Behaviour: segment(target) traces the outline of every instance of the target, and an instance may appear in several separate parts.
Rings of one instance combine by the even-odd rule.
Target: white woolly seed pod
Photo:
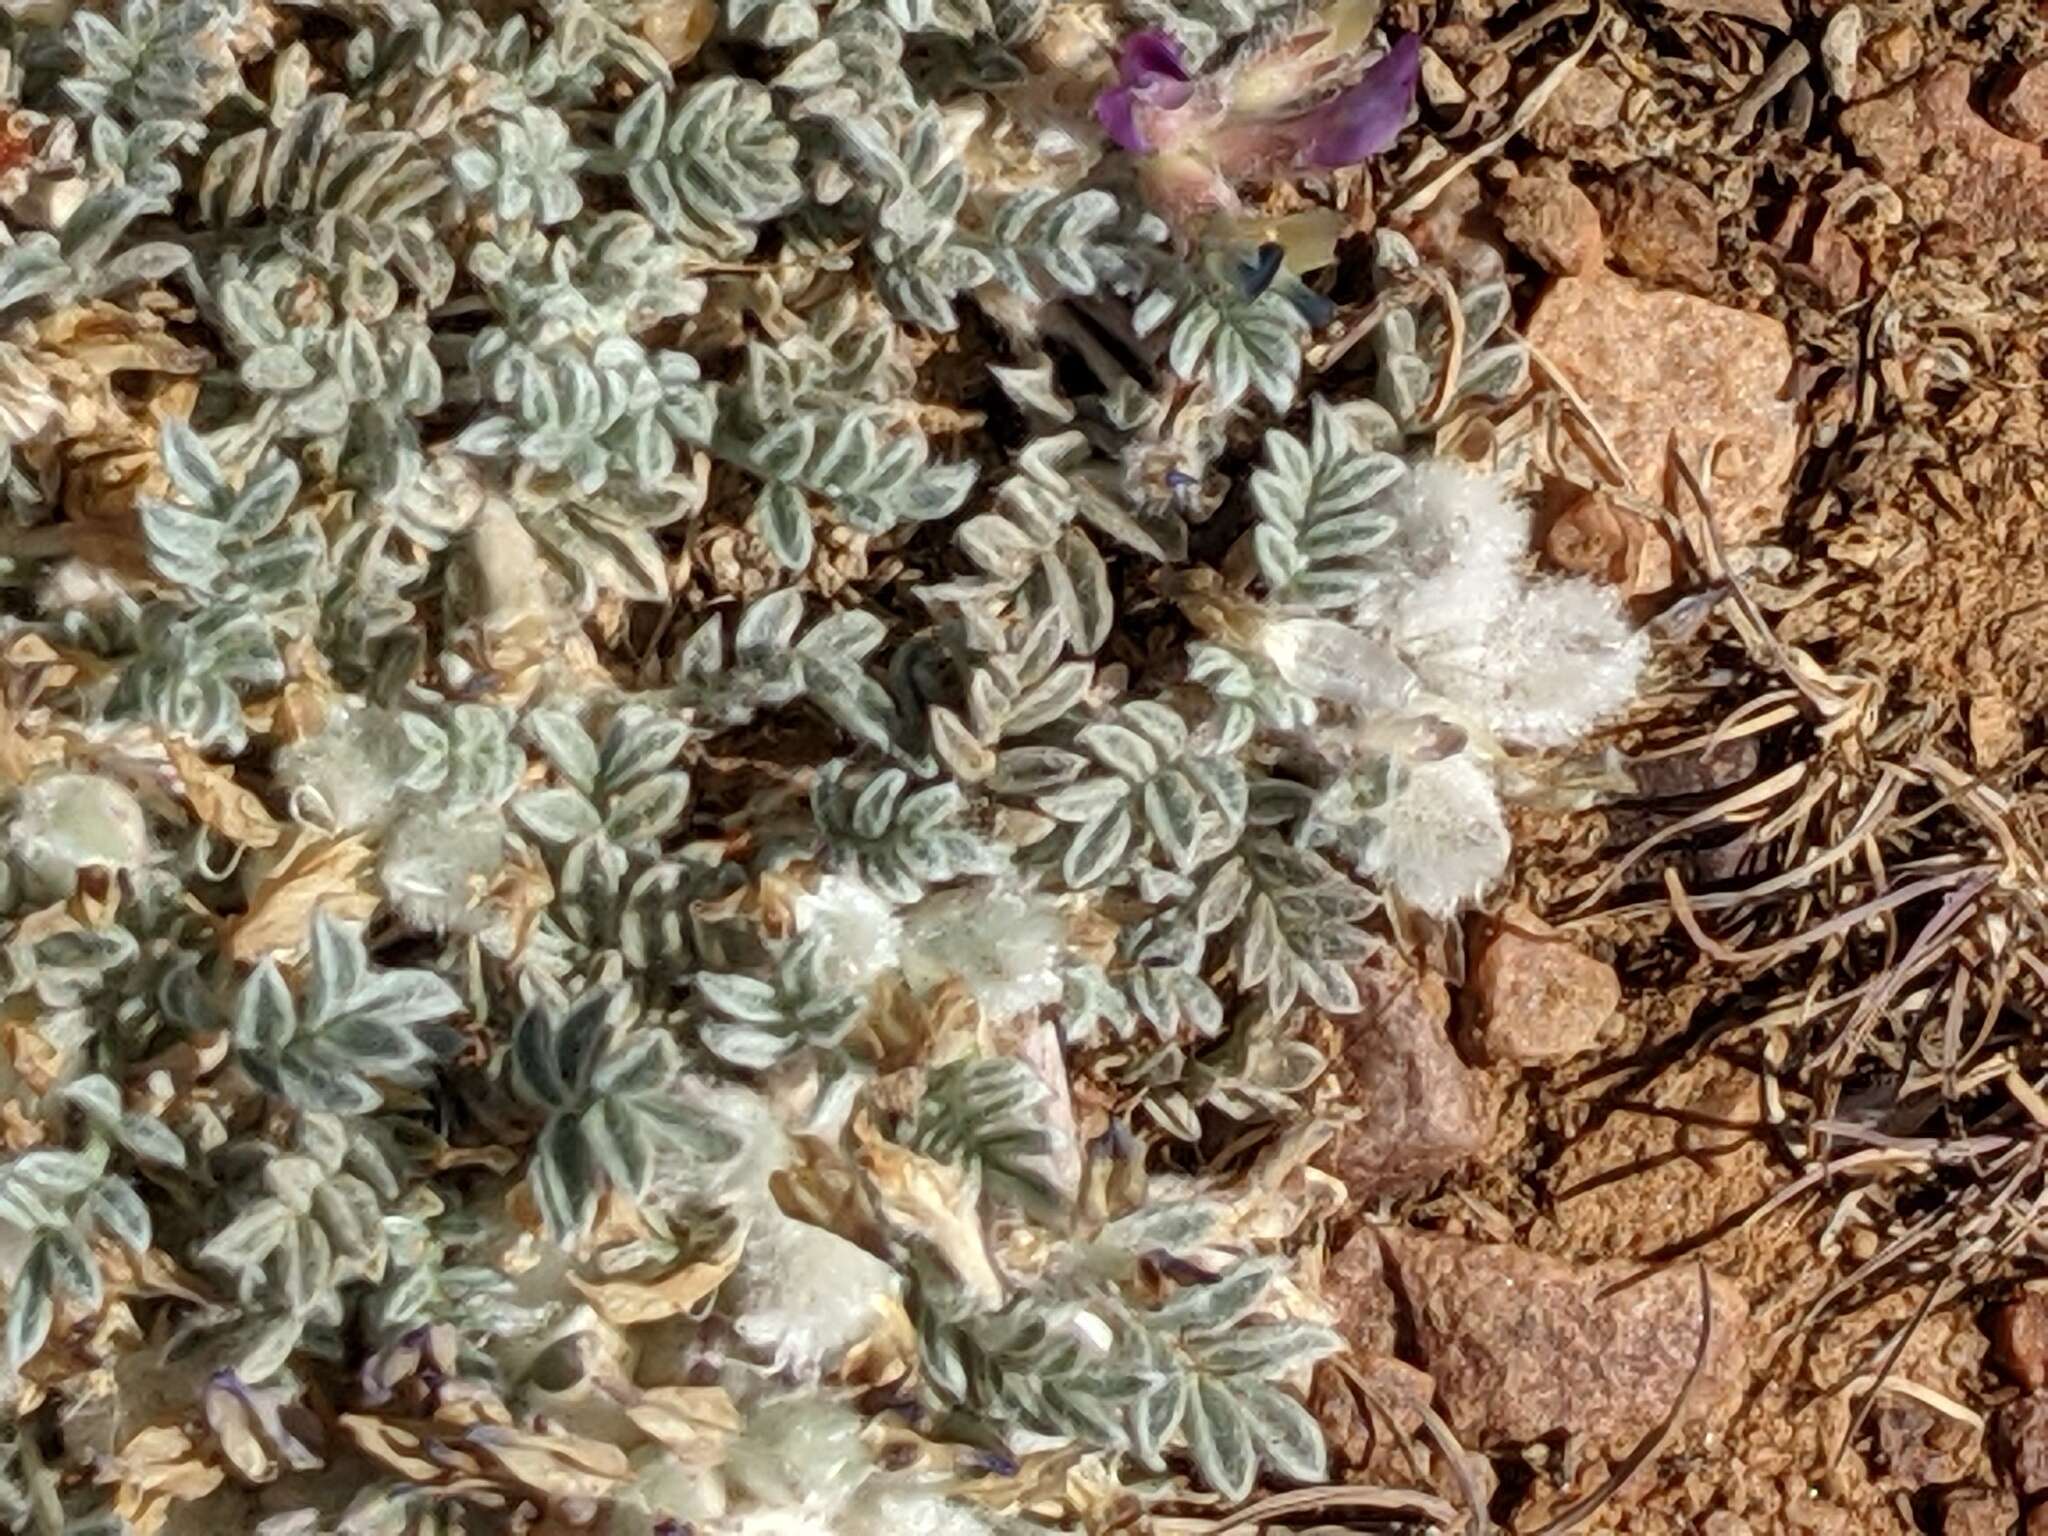
[[[133,793],[113,780],[89,773],[57,772],[34,780],[19,793],[7,831],[8,848],[29,880],[45,894],[62,896],[75,888],[79,871],[92,866],[123,871],[141,866],[152,850],[143,806]]]
[[[1370,848],[1369,872],[1411,906],[1434,917],[1447,918],[1480,898],[1505,870],[1511,842],[1488,766],[1470,754],[1462,753],[1440,761],[1414,761],[1401,766],[1379,819],[1383,823]]]
[[[823,876],[812,889],[799,895],[792,904],[797,931],[802,935],[822,934],[821,962],[826,980],[836,988],[860,992],[900,963],[904,927],[894,905],[860,879],[836,874]]]

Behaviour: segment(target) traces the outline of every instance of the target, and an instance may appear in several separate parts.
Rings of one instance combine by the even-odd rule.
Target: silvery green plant
[[[635,1028],[629,999],[595,988],[564,1010],[529,1010],[515,1026],[506,1059],[513,1093],[546,1116],[535,1143],[527,1178],[550,1236],[563,1243],[582,1237],[594,1218],[601,1193],[612,1188],[631,1199],[646,1199],[655,1188],[664,1156],[681,1158],[694,1165],[715,1164],[732,1156],[736,1147],[726,1130],[680,1099],[676,1086],[684,1065],[675,1038],[656,1027]]]
[[[317,566],[326,550],[316,525],[307,511],[293,512],[301,481],[296,464],[280,455],[254,465],[238,487],[231,484],[207,442],[184,421],[166,421],[159,435],[163,464],[178,501],[143,498],[139,506],[150,562],[158,574],[191,594],[224,606],[240,606],[271,614],[294,603],[310,605]]]
[[[907,1146],[924,1155],[975,1170],[981,1176],[983,1190],[993,1199],[1040,1211],[1057,1208],[1063,1201],[1045,1120],[1051,1091],[1025,1063],[1006,1057],[982,1057],[949,1063],[934,1070],[904,1139]]]
[[[358,1123],[318,1111],[299,1116],[287,1145],[249,1138],[222,1149],[216,1158],[224,1180],[224,1218],[197,1247],[192,1260],[228,1283],[233,1302],[191,1318],[185,1347],[212,1335],[238,1377],[253,1384],[274,1377],[308,1338],[325,1338],[321,1350],[331,1349],[354,1291],[382,1279],[391,1255],[385,1213],[399,1195],[399,1174],[386,1147]]]
[[[740,1070],[765,1069],[801,1050],[834,1050],[841,1046],[860,1018],[860,1000],[837,983],[828,969],[824,935],[800,937],[778,956],[772,973],[764,978],[744,974],[702,971],[694,983],[710,1014],[697,1029],[701,1042],[716,1058]]]
[[[419,1083],[425,1066],[453,1049],[457,1038],[439,1024],[460,1010],[462,1000],[444,979],[428,971],[372,968],[360,931],[322,912],[312,922],[310,963],[302,991],[297,996],[274,960],[263,960],[238,989],[230,1015],[238,1062],[264,1089],[309,1112],[364,1115],[384,1102],[379,1082]]]
[[[1031,0],[559,0],[491,16],[429,0],[319,0],[295,9],[129,0],[9,24],[0,91],[28,139],[0,273],[0,432],[11,453],[0,557],[7,835],[0,875],[0,991],[25,1069],[0,1060],[11,1153],[0,1168],[9,1361],[48,1393],[0,1478],[0,1520],[55,1532],[94,1517],[83,1381],[142,1379],[117,1305],[170,1337],[161,1368],[194,1370],[162,1417],[275,1461],[276,1536],[456,1529],[502,1516],[630,1532],[1008,1528],[859,1454],[854,1478],[776,1446],[857,1444],[863,1400],[825,1401],[901,1305],[917,1326],[891,1434],[1081,1457],[1135,1519],[1202,1497],[1218,1512],[1331,1471],[1303,1389],[1330,1349],[1292,1235],[1241,1218],[1243,1163],[1213,1152],[1283,1144],[1325,1067],[1311,1023],[1363,1007],[1362,968],[1480,899],[1507,857],[1502,794],[1628,701],[1643,649],[1606,593],[1531,572],[1527,513],[1504,484],[1437,459],[1438,437],[1526,384],[1508,290],[1482,264],[1441,275],[1396,234],[1373,237],[1373,333],[1315,377],[1328,301],[1230,218],[1245,81],[1313,52],[1318,7],[1124,0],[1096,116],[1033,76],[1059,9]],[[1381,73],[1249,126],[1311,204],[1366,140],[1320,149],[1304,123],[1400,131],[1417,44],[1368,32],[1352,56]],[[332,1450],[289,1429],[316,1406],[368,1446],[436,1446],[338,1498]],[[1220,225],[1174,195],[1183,130]],[[80,805],[97,837],[48,837]],[[704,1450],[674,1452],[683,1402]],[[1036,1507],[1024,1530],[1085,1524]]]
[[[249,741],[241,700],[246,693],[283,682],[284,670],[274,629],[255,611],[234,606],[213,606],[191,615],[168,603],[151,603],[133,616],[133,645],[106,706],[109,717],[141,720],[202,747],[221,747],[238,754]]]
[[[573,715],[546,709],[528,715],[525,727],[564,782],[522,793],[511,804],[512,818],[546,845],[565,846],[596,836],[628,849],[658,844],[683,817],[690,790],[690,775],[675,764],[690,736],[687,726],[638,703],[621,709],[607,725],[600,745]]]
[[[10,1225],[21,1248],[7,1300],[6,1353],[9,1366],[17,1369],[37,1353],[47,1339],[59,1300],[89,1312],[98,1309],[104,1293],[100,1266],[87,1237],[101,1235],[140,1255],[149,1246],[154,1225],[147,1205],[130,1181],[109,1171],[110,1143],[103,1135],[91,1134],[81,1150],[37,1146],[0,1162],[0,1220]],[[111,1117],[117,1133],[124,1129],[117,1108]],[[167,1148],[147,1143],[160,1158]]]
[[[1039,1297],[993,1314],[952,1314],[937,1302],[919,1317],[920,1339],[936,1393],[988,1423],[1093,1448],[1127,1453],[1143,1465],[1162,1467],[1173,1450],[1184,1449],[1211,1488],[1231,1499],[1245,1498],[1265,1465],[1297,1481],[1316,1482],[1324,1475],[1326,1451],[1317,1422],[1275,1381],[1340,1347],[1340,1340],[1325,1328],[1262,1318],[1259,1309],[1275,1274],[1270,1264],[1245,1260],[1206,1283],[1188,1284],[1156,1307],[1136,1307],[1115,1287],[1096,1281],[1063,1305]]]

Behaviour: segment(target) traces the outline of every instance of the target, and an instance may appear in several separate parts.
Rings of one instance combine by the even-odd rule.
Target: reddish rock
[[[1510,182],[1502,193],[1497,212],[1508,240],[1551,274],[1582,274],[1597,271],[1603,263],[1603,244],[1600,217],[1591,200],[1562,173],[1556,174],[1525,174]]]
[[[1943,1536],[2010,1536],[2018,1519],[2018,1504],[2013,1495],[2005,1489],[1959,1488],[1944,1493],[1941,1506]]]
[[[2025,1527],[2025,1536],[2048,1536],[2048,1504],[2042,1504],[2034,1507],[2028,1514]]]
[[[1649,596],[1667,590],[1674,581],[1674,553],[1669,535],[1647,518],[1619,504],[1614,497],[1600,490],[1583,494],[1552,523],[1545,536],[1545,554],[1555,566],[1617,586],[1625,597]]]
[[[1632,478],[1636,493],[1655,502],[1672,498],[1672,442],[1692,465],[1718,443],[1711,484],[1723,539],[1732,545],[1750,542],[1778,525],[1784,514],[1787,481],[1798,451],[1797,408],[1784,397],[1793,366],[1789,338],[1782,322],[1722,306],[1686,293],[1648,288],[1614,273],[1556,279],[1531,318],[1527,335],[1539,353],[1570,380]]]
[[[1359,1355],[1354,1352],[1345,1362],[1345,1371],[1317,1371],[1309,1404],[1323,1430],[1333,1461],[1346,1481],[1412,1486],[1419,1470],[1425,1484],[1451,1500],[1461,1496],[1461,1478],[1440,1455],[1431,1455],[1421,1431],[1436,1389],[1429,1375],[1397,1358],[1383,1355]],[[1463,1485],[1490,1492],[1493,1482],[1490,1463],[1476,1454],[1467,1457]],[[1424,1462],[1419,1468],[1410,1453],[1422,1447]]]
[[[1865,49],[1865,60],[1884,81],[1898,81],[1916,72],[1924,55],[1924,45],[1916,29],[1907,23],[1901,22],[1874,36]]]
[[[1612,967],[1581,952],[1525,909],[1513,906],[1485,926],[1483,944],[1467,993],[1471,1008],[1471,1040],[1477,1056],[1490,1063],[1541,1064],[1567,1059],[1589,1048],[1620,1002],[1620,987]]]
[[[2048,62],[2008,73],[1992,103],[1991,118],[1998,127],[2016,138],[2036,143],[2048,138]]]
[[[1997,1310],[1990,1331],[1993,1359],[2015,1380],[2032,1392],[2048,1386],[2048,1292],[2030,1289]]]
[[[1435,1395],[1435,1383],[1428,1373],[1391,1355],[1376,1355],[1359,1359],[1355,1364],[1360,1391],[1368,1395],[1376,1412],[1383,1413],[1402,1434],[1413,1435],[1419,1430]]]
[[[1965,65],[1952,62],[1842,113],[1839,122],[1857,152],[1914,204],[1915,211],[1930,221],[1947,220],[1952,241],[1962,243],[2048,236],[2048,159],[2039,146],[2008,136],[1981,117],[1970,103],[1971,77]]]
[[[1386,1272],[1384,1252],[1375,1230],[1368,1227],[1327,1258],[1319,1291],[1332,1310],[1334,1324],[1357,1356],[1394,1354],[1399,1338],[1399,1307]]]
[[[1584,1434],[1591,1449],[1622,1454],[1661,1424],[1676,1402],[1699,1352],[1701,1324],[1697,1275],[1690,1265],[1652,1273],[1627,1260],[1576,1265],[1511,1245],[1484,1244],[1428,1233],[1383,1229],[1382,1236],[1422,1364],[1436,1380],[1440,1404],[1465,1443],[1482,1447],[1523,1444],[1565,1433]],[[1681,1423],[1717,1418],[1735,1406],[1745,1374],[1749,1325],[1746,1302],[1731,1281],[1712,1275],[1705,1360]]]
[[[1827,301],[1839,307],[1848,305],[1860,298],[1868,282],[1868,264],[1858,240],[1837,225],[1830,215],[1815,229],[1808,243],[1807,256],[1801,267]]]
[[[1321,1393],[1312,1404],[1339,1459],[1359,1469],[1380,1465],[1379,1454],[1413,1438],[1420,1430],[1435,1393],[1435,1384],[1428,1374],[1391,1355],[1361,1355],[1353,1352],[1339,1390]]]
[[[1653,165],[1633,165],[1605,187],[1601,210],[1609,233],[1608,246],[1616,262],[1642,281],[1661,285],[1674,284],[1697,290],[1707,290],[1720,257],[1719,215],[1711,198],[1690,180]]]
[[[1340,1039],[1336,1071],[1347,1089],[1346,1106],[1358,1113],[1333,1139],[1324,1156],[1324,1165],[1344,1182],[1353,1198],[1362,1200],[1422,1188],[1463,1164],[1483,1147],[1492,1130],[1489,1109],[1474,1075],[1462,1063],[1447,1037],[1448,1002],[1442,983],[1434,977],[1372,969],[1357,976],[1365,1005],[1360,1013],[1330,1020]]]
[[[2031,1496],[2048,1490],[2048,1393],[2037,1392],[2007,1404],[1999,1412],[1997,1422],[2000,1439],[2004,1445],[2012,1480],[2022,1495]]]

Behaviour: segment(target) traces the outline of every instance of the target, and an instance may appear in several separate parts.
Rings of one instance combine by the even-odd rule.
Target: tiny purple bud
[[[1187,104],[1195,90],[1178,43],[1164,32],[1147,29],[1126,39],[1118,57],[1119,85],[1100,94],[1095,109],[1099,121],[1119,146],[1136,155],[1151,153],[1156,146],[1142,124],[1141,115],[1170,112]]]
[[[1149,29],[1130,35],[1120,50],[1118,70],[1120,84],[1132,87],[1146,86],[1157,80],[1189,81],[1183,54],[1177,41],[1162,30]]]
[[[1323,106],[1308,114],[1302,125],[1307,135],[1300,157],[1304,164],[1319,169],[1334,169],[1356,164],[1391,147],[1406,123],[1416,95],[1420,72],[1420,39],[1415,33],[1403,34],[1364,77]]]

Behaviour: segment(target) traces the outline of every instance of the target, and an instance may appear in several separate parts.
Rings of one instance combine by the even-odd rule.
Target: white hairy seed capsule
[[[20,793],[8,834],[9,845],[26,875],[49,891],[68,892],[75,887],[78,873],[89,866],[128,871],[147,859],[151,847],[144,810],[134,794],[114,781],[91,774],[66,772],[48,775],[31,783]]]
[[[821,961],[827,983],[835,989],[861,990],[898,965],[904,929],[893,905],[859,879],[829,874],[793,902],[795,921],[800,934],[822,933]]]
[[[317,798],[319,810],[336,830],[353,831],[384,823],[397,806],[398,781],[416,754],[397,713],[376,705],[346,704],[337,707],[319,733],[284,749],[278,756],[278,779],[296,793]]]
[[[505,820],[495,808],[481,807],[451,814],[424,806],[405,815],[394,826],[385,843],[378,871],[385,895],[411,926],[437,931],[460,930],[476,914],[478,901],[504,862]]]
[[[1583,580],[1532,579],[1525,570],[1530,513],[1504,482],[1439,461],[1416,464],[1390,494],[1399,528],[1391,547],[1403,557],[1398,573],[1386,579],[1364,604],[1368,620],[1384,628],[1392,648],[1414,670],[1423,689],[1449,703],[1458,718],[1481,724],[1498,740],[1517,746],[1567,746],[1633,697],[1648,648],[1611,590]]]
[[[1383,825],[1369,852],[1370,872],[1411,906],[1437,917],[1448,917],[1480,896],[1504,872],[1511,843],[1489,770],[1469,753],[1442,760],[1409,762],[1397,775],[1390,798],[1379,815]]]
[[[1059,999],[1063,989],[1061,961],[1066,942],[1066,922],[1056,906],[1042,898],[1001,885],[979,884],[952,889],[927,898],[906,912],[901,963],[905,980],[916,990],[925,991],[956,978],[992,1018],[1008,1018]]]

